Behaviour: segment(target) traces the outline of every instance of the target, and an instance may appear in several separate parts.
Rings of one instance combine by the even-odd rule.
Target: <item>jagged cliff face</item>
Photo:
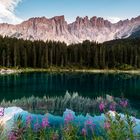
[[[105,20],[102,18],[92,17],[90,20],[88,17],[80,18],[82,17],[77,17],[75,22],[68,24],[65,20],[64,16],[57,16],[50,19],[44,18],[46,17],[36,18],[32,18],[20,24],[16,25],[4,24],[0,24],[0,35],[5,36],[20,38],[32,40],[42,40],[47,41],[45,40],[63,41],[67,43],[67,44],[74,43],[83,42],[81,41],[87,40],[101,42],[107,41],[120,38],[126,38],[130,36],[136,32],[140,27],[140,16],[136,18],[132,18],[131,20],[118,21],[120,22],[113,24],[107,20]]]

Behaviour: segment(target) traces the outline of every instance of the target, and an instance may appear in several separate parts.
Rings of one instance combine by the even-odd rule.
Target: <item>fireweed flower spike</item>
[[[8,136],[8,140],[17,140],[17,137],[16,137],[14,132],[10,132]]]
[[[40,126],[38,122],[37,121],[34,125],[34,130],[37,131],[38,131],[38,130]]]
[[[34,130],[37,131],[39,130],[40,126],[38,122],[38,118],[37,117],[36,122],[34,125]]]
[[[89,131],[90,129],[92,136],[94,134],[95,124],[94,124],[92,119],[89,118],[89,119],[85,121],[85,126]]]
[[[74,120],[74,117],[72,113],[68,113],[65,117],[64,119],[65,123],[68,123]]]
[[[87,120],[86,123],[86,125],[92,125],[93,124],[92,120]]]
[[[31,123],[32,117],[31,116],[27,116],[26,121],[26,125],[30,125]]]
[[[0,107],[0,117],[4,116],[4,108],[2,107]]]
[[[125,108],[128,106],[128,101],[126,100],[121,100],[120,103],[121,106]]]
[[[111,103],[109,107],[109,108],[111,111],[115,111],[116,110],[116,106],[115,103]]]
[[[99,109],[101,112],[104,111],[105,107],[105,105],[102,101],[99,105]]]
[[[85,136],[87,135],[86,129],[84,127],[82,130],[82,135]]]
[[[88,119],[87,121],[86,119],[85,125],[88,126],[93,127],[94,129],[95,125],[92,120],[93,119]]]
[[[104,124],[104,128],[107,130],[110,129],[110,124],[107,120]]]
[[[44,119],[43,117],[42,124],[42,128],[50,127],[49,126],[49,122],[47,117],[45,117]]]

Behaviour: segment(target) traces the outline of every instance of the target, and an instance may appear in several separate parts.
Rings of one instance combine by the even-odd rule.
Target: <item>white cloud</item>
[[[0,0],[0,22],[2,23],[6,23],[17,24],[23,21],[22,20],[22,19],[16,16],[15,11],[15,9],[19,3],[20,2],[23,0]]]
[[[108,20],[112,23],[116,23],[121,20],[123,20],[121,18],[117,17],[107,17],[107,21]]]

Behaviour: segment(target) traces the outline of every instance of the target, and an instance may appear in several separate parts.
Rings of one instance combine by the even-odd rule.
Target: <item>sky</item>
[[[56,16],[65,15],[66,21],[69,23],[73,22],[77,16],[84,17],[84,16],[93,17],[93,16],[102,17],[109,20],[114,23],[120,20],[126,19],[128,18],[129,19],[133,17],[136,17],[140,15],[140,0],[0,0],[0,23],[6,23],[17,24],[32,17],[40,17],[44,16],[48,18],[50,18]]]

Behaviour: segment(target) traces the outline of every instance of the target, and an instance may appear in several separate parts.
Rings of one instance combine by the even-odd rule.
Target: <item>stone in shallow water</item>
[[[17,107],[7,107],[9,108],[5,108],[4,111],[4,116],[2,116],[0,117],[0,121],[4,126],[6,130],[10,130],[14,124],[14,116],[19,113],[22,114],[24,112],[29,113],[27,112],[22,110],[21,108]]]

